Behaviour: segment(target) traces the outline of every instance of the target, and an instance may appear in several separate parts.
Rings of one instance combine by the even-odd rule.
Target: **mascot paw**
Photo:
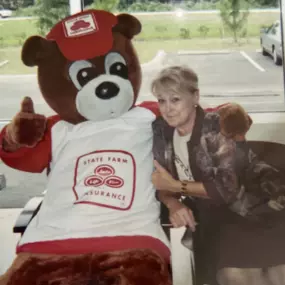
[[[43,138],[46,126],[46,117],[42,115],[35,113],[33,105],[33,101],[29,97],[25,97],[22,103],[21,109],[19,113],[14,117],[12,121],[7,127],[5,136],[4,141],[4,149],[8,151],[13,151],[20,147],[32,147],[36,145],[38,141],[39,141]]]

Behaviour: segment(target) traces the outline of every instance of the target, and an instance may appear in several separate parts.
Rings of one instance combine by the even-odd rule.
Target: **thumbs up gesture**
[[[40,114],[36,114],[34,108],[32,99],[29,97],[25,97],[22,102],[20,112],[12,119],[11,123],[7,126],[4,141],[4,146],[5,150],[9,151],[13,151],[19,148],[24,146],[29,147],[33,147],[43,138],[46,126],[46,117]]]

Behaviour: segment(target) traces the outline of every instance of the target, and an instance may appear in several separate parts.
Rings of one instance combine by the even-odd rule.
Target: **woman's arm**
[[[195,231],[195,227],[197,224],[194,217],[192,210],[190,209],[180,201],[179,200],[180,194],[175,193],[171,192],[162,191],[158,191],[158,197],[161,202],[168,208],[169,212],[169,220],[171,223],[175,228],[185,226],[189,226],[192,231]]]
[[[209,198],[209,197],[203,184],[204,183],[192,181],[181,181],[175,180],[172,187],[172,191],[175,192],[179,192],[182,194],[186,196],[190,196],[202,198]]]
[[[156,189],[160,190],[159,194],[163,200],[162,202],[167,206],[164,202],[165,201],[166,203],[173,198],[173,194],[182,194],[187,196],[191,196],[203,198],[209,198],[209,197],[204,187],[203,183],[191,181],[183,181],[175,180],[156,160],[154,163],[156,169],[152,176],[152,181],[156,188]],[[173,193],[170,193],[164,191],[169,191]]]
[[[158,191],[157,194],[159,201],[160,201],[169,209],[178,201],[181,195],[179,193],[175,193],[168,191]]]

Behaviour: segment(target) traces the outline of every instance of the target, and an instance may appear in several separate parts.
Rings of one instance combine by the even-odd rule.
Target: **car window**
[[[279,27],[279,23],[275,23],[277,24],[273,24],[269,30],[268,33],[274,35],[276,35],[278,31]]]
[[[267,30],[267,33],[271,33],[272,29],[274,28],[274,24],[273,24],[269,26]]]

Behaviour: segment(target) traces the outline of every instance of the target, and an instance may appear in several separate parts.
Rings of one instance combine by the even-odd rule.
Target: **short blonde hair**
[[[193,94],[194,92],[199,90],[198,85],[198,77],[196,73],[192,69],[185,66],[171,66],[161,70],[157,77],[153,81],[151,85],[151,90],[154,95],[162,94],[166,92],[172,92],[176,94]]]

